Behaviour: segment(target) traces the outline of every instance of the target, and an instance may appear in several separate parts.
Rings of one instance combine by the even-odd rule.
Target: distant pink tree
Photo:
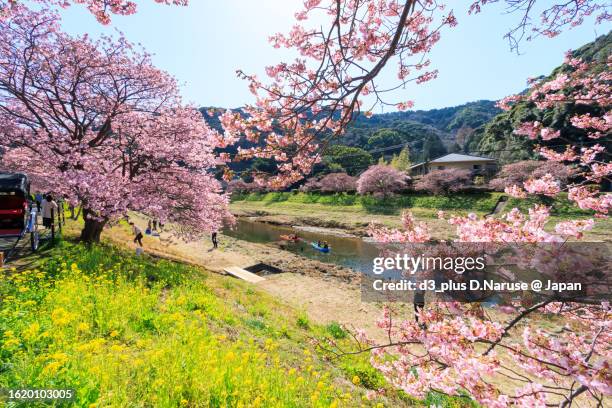
[[[557,162],[549,161],[525,160],[505,165],[504,165],[496,177],[489,182],[489,186],[496,190],[501,191],[510,186],[517,185],[521,185],[530,179],[539,179],[547,174],[551,174],[559,183],[561,188],[567,185],[569,179],[574,175],[575,171],[569,166]]]
[[[444,170],[434,170],[423,176],[421,178],[415,185],[415,189],[418,191],[425,191],[434,194],[447,194],[463,190],[472,185],[472,175],[470,171],[466,169],[446,169]]]
[[[323,192],[349,192],[356,191],[357,185],[357,179],[345,173],[331,173],[326,175],[319,181],[320,189]]]
[[[84,4],[100,23],[105,24],[109,24],[111,20],[111,14],[120,15],[129,15],[134,14],[137,10],[137,5],[136,1],[126,0],[28,0],[34,3],[41,3],[47,6],[52,6],[65,8],[75,4]],[[0,19],[5,18],[16,12],[20,5],[29,1],[27,0],[0,0]],[[171,5],[169,4],[185,6],[188,4],[189,0],[153,0],[157,3]]]
[[[312,177],[308,179],[307,179],[305,183],[301,186],[300,187],[300,191],[305,192],[311,192],[320,191],[321,189],[321,185],[319,177]]]
[[[384,165],[374,165],[369,168],[365,172],[361,174],[357,182],[357,192],[362,195],[371,194],[378,197],[385,197],[401,191],[408,187],[409,177],[404,173],[390,166]]]
[[[58,16],[45,12],[21,11],[0,23],[0,146],[5,152],[2,158],[3,165],[13,170],[26,172],[43,184],[45,190],[55,192],[74,204],[82,205],[85,224],[81,236],[84,241],[98,241],[105,225],[132,210],[142,212],[175,225],[187,237],[219,229],[224,219],[232,217],[227,211],[228,198],[221,193],[221,187],[211,171],[220,162],[213,149],[221,145],[221,136],[206,125],[197,109],[182,104],[174,78],[152,66],[149,55],[138,51],[124,39],[104,38],[95,42],[86,37],[72,37],[59,31]]]

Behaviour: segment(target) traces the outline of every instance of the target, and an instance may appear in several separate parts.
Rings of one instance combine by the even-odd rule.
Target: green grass
[[[501,193],[489,193],[457,194],[446,196],[434,196],[422,194],[397,195],[387,198],[376,198],[372,196],[361,196],[354,194],[341,193],[333,194],[272,192],[270,193],[253,193],[233,196],[233,201],[260,202],[269,204],[282,203],[317,204],[321,205],[353,207],[362,208],[371,213],[379,213],[384,214],[396,212],[398,209],[411,208],[476,211],[481,212],[487,212],[492,211]]]
[[[299,204],[314,204],[332,207],[349,207],[356,210],[361,210],[371,214],[397,214],[403,209],[411,209],[434,216],[435,210],[442,210],[464,212],[474,212],[484,214],[492,212],[499,199],[505,193],[489,192],[454,194],[446,196],[411,193],[411,194],[395,195],[384,199],[371,196],[362,196],[355,194],[342,193],[330,194],[312,193],[270,192],[233,195],[232,202],[257,202],[266,205]],[[535,204],[544,204],[552,207],[551,214],[560,217],[583,216],[592,215],[592,212],[579,209],[574,203],[568,200],[566,193],[561,193],[557,198],[551,199],[532,197],[525,199],[518,199],[510,197],[506,208],[516,207],[525,212]]]

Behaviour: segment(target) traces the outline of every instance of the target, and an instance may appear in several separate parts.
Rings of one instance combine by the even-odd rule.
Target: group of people
[[[328,249],[329,247],[329,245],[327,241],[319,241],[321,240],[317,241],[317,245],[319,248]]]
[[[132,221],[126,216],[133,233],[134,237],[133,242],[139,245],[141,249],[143,246],[142,240],[144,236],[142,230]],[[163,224],[159,221],[155,219],[149,219],[147,226],[147,234],[152,234],[153,231],[157,232],[159,227],[159,231],[163,228]],[[213,232],[211,237],[214,249],[218,248],[217,232]]]

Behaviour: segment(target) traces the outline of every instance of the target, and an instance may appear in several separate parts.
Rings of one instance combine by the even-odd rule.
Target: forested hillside
[[[316,167],[315,172],[346,171],[354,174],[383,157],[387,159],[401,150],[406,145],[410,152],[410,160],[414,163],[438,157],[449,152],[462,152],[495,157],[504,163],[532,158],[536,158],[531,141],[522,136],[514,135],[513,130],[517,124],[529,120],[538,120],[546,125],[563,130],[563,138],[586,143],[584,132],[571,126],[568,118],[576,113],[588,113],[588,109],[582,106],[566,106],[552,110],[540,111],[532,104],[523,102],[503,113],[497,106],[495,101],[481,100],[453,107],[437,109],[375,114],[368,118],[362,114],[355,118],[342,139],[335,142],[336,147],[328,151],[323,164]],[[573,56],[589,61],[595,60],[605,62],[610,55],[612,48],[612,32],[574,51]],[[252,162],[233,164],[235,171],[252,168],[264,171],[273,170],[275,163],[259,159]],[[222,132],[219,116],[224,108],[201,108],[205,120],[214,128]],[[561,65],[548,75],[552,76],[565,67]],[[249,142],[241,142],[238,146],[249,147]],[[235,153],[237,145],[226,150]]]
[[[546,126],[561,130],[563,139],[578,144],[587,144],[591,142],[586,136],[584,131],[571,125],[569,118],[576,114],[594,113],[585,105],[568,104],[552,109],[539,111],[533,103],[522,102],[515,105],[511,109],[496,116],[488,123],[475,131],[467,141],[465,145],[464,151],[470,151],[498,158],[504,163],[535,157],[533,149],[533,142],[527,138],[513,134],[513,130],[518,124],[527,120],[538,120]],[[573,57],[580,58],[587,62],[598,61],[597,69],[606,69],[605,63],[610,56],[612,49],[612,32],[572,52]],[[548,77],[552,77],[567,68],[563,65],[559,65]],[[559,144],[559,140],[553,140],[548,145],[555,146]]]

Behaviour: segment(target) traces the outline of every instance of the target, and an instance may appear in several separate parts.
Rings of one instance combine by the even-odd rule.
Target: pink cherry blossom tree
[[[207,126],[196,109],[182,104],[173,78],[153,66],[148,55],[139,51],[125,39],[104,38],[95,42],[86,37],[72,37],[59,31],[57,15],[46,12],[34,12],[23,8],[8,19],[0,22],[0,32],[3,40],[0,44],[0,145],[5,151],[2,159],[5,167],[31,174],[44,188],[82,206],[85,224],[81,237],[86,241],[97,241],[104,226],[130,210],[142,212],[166,222],[175,223],[178,231],[187,236],[218,229],[228,215],[226,198],[211,171],[220,162],[213,151],[220,143],[220,135]]]
[[[253,182],[247,182],[241,179],[236,179],[229,182],[227,188],[228,193],[233,194],[231,193],[236,193],[240,194],[249,193],[260,192],[264,191],[263,187],[258,185]]]
[[[490,187],[500,191],[504,191],[508,187],[516,185],[521,185],[529,179],[539,179],[547,174],[551,174],[555,180],[559,182],[561,187],[565,187],[570,179],[575,173],[571,167],[562,163],[551,161],[524,160],[513,163],[504,165],[496,177],[489,182]]]
[[[573,145],[571,139],[566,138],[561,130],[551,128],[537,121],[524,122],[514,132],[520,135],[525,135],[531,139],[544,141],[555,140],[560,142],[561,148],[553,148],[542,146],[536,148],[540,155],[550,161],[573,165],[584,181],[570,184],[565,188],[568,192],[568,198],[573,201],[582,209],[591,209],[601,216],[607,214],[612,207],[612,194],[601,194],[596,186],[604,180],[609,180],[612,173],[612,165],[607,158],[608,154],[603,146],[598,143],[599,139],[609,139],[612,128],[612,119],[610,87],[612,59],[588,63],[575,58],[569,52],[565,61],[566,69],[550,80],[533,83],[527,96],[511,96],[500,102],[500,106],[505,108],[519,100],[523,99],[532,103],[540,110],[551,109],[558,105],[589,106],[592,113],[576,114],[568,119],[572,126],[585,132],[586,138],[594,142],[579,148]],[[508,192],[514,195],[523,196],[522,186],[528,193],[554,195],[564,186],[549,173],[541,177],[528,180],[521,186],[509,186]]]
[[[295,15],[300,22],[287,34],[277,34],[271,38],[274,46],[292,49],[300,55],[294,62],[278,64],[267,68],[268,82],[239,71],[239,76],[246,79],[257,98],[256,104],[247,108],[247,116],[227,111],[221,119],[226,133],[231,138],[245,137],[255,142],[266,136],[266,146],[241,151],[238,156],[278,157],[281,172],[266,181],[281,186],[307,175],[329,141],[340,136],[357,111],[370,115],[373,107],[364,105],[362,96],[373,95],[377,106],[385,106],[384,91],[433,79],[437,74],[426,56],[438,40],[444,27],[457,24],[453,13],[434,1],[398,1],[306,0],[304,10]],[[418,312],[419,322],[385,313],[379,323],[389,342],[378,343],[368,339],[363,332],[354,333],[360,344],[357,352],[372,352],[372,362],[393,385],[412,395],[421,396],[432,390],[453,395],[467,393],[478,402],[488,407],[570,405],[579,397],[591,399],[595,405],[604,406],[604,397],[612,394],[612,380],[610,376],[610,303],[594,304],[561,303],[549,300],[531,305],[512,307],[508,317],[492,317],[482,305],[432,304]],[[587,130],[594,141],[610,133],[610,68],[591,70],[586,63],[569,59],[570,70],[549,81],[536,84],[526,97],[543,110],[561,103],[590,104],[601,114],[581,115],[572,119],[572,125]],[[450,217],[449,222],[457,228],[457,240],[469,242],[557,242],[579,237],[593,225],[593,220],[571,220],[558,223],[549,230],[549,209],[537,205],[525,215],[513,209],[501,218],[480,218],[473,214],[466,217]],[[610,2],[585,0],[550,3],[534,0],[503,0],[519,18],[518,29],[507,34],[512,48],[518,45],[528,30],[551,37],[565,27],[579,25],[586,17],[598,13],[598,21],[609,21]],[[595,145],[576,151],[575,145],[565,152],[540,149],[543,157],[580,164],[587,182],[597,182],[609,174],[609,163],[603,160],[603,147]],[[431,238],[427,226],[406,213],[402,230],[372,227],[372,236],[380,242],[425,242]],[[602,216],[607,213],[612,201],[609,194],[602,194],[583,185],[568,186],[570,199]],[[513,194],[555,194],[563,188],[551,173],[546,173],[537,179],[528,179],[523,186],[512,186]],[[534,138],[549,140],[563,137],[563,131],[535,123],[525,123],[516,131]],[[554,333],[533,323],[532,318],[552,315],[567,322],[563,330]],[[397,69],[398,83],[383,88],[378,81],[379,74],[392,66]],[[329,23],[321,28],[319,22],[307,26],[308,18],[323,15]],[[471,12],[479,12],[482,5],[495,1],[472,1]],[[539,24],[534,17],[536,3],[543,8]],[[411,101],[392,103],[399,109],[411,108]],[[520,100],[524,96],[514,96],[503,103]],[[502,389],[500,383],[511,385],[510,390]],[[490,381],[495,375],[500,381]]]
[[[33,3],[40,3],[46,6],[52,6],[65,8],[75,4],[84,4],[90,12],[94,15],[99,22],[106,25],[110,23],[112,14],[119,15],[129,15],[134,14],[137,10],[137,2],[129,0],[28,0]],[[27,0],[0,0],[0,19],[8,17],[16,11],[21,4],[29,2]],[[157,3],[169,5],[177,5],[186,6],[189,0],[153,0]]]
[[[409,177],[404,173],[390,166],[384,165],[374,165],[369,168],[365,172],[361,174],[357,182],[357,192],[362,195],[371,194],[377,197],[387,197],[403,190],[407,188]]]
[[[273,35],[270,40],[275,48],[285,47],[299,55],[293,62],[282,62],[266,68],[267,81],[238,70],[238,76],[248,81],[250,90],[256,97],[256,103],[246,108],[245,113],[226,111],[220,120],[228,136],[236,138],[243,137],[258,144],[264,138],[264,145],[238,151],[235,160],[257,157],[277,158],[280,170],[268,176],[259,173],[258,177],[277,187],[290,184],[304,177],[321,158],[321,153],[332,140],[342,137],[347,125],[359,111],[370,117],[375,107],[393,106],[401,111],[414,106],[411,100],[393,100],[389,93],[413,83],[420,84],[436,78],[438,74],[428,57],[444,30],[458,24],[453,11],[437,0],[418,1],[414,0],[368,1],[340,0],[304,0],[304,9],[296,13],[297,24],[287,33]],[[550,36],[567,25],[575,26],[582,23],[586,17],[598,13],[597,21],[610,20],[610,4],[602,0],[558,2],[540,12],[543,18],[542,27],[538,25],[534,28]],[[540,6],[547,7],[542,0],[503,0],[511,12],[522,15],[518,27],[528,27]],[[397,77],[396,83],[382,84],[378,79],[381,72],[395,70]],[[496,0],[474,0],[469,12],[480,12],[481,6]],[[514,46],[521,40],[514,31],[507,34]],[[363,98],[369,96],[372,101],[367,106]]]
[[[415,185],[415,189],[418,191],[423,191],[435,194],[447,194],[461,191],[472,185],[472,174],[470,170],[464,169],[445,169],[443,170],[434,170],[423,176],[421,178]]]
[[[345,173],[330,173],[321,178],[319,182],[320,190],[323,192],[352,192],[356,191],[357,185],[357,179]]]
[[[396,69],[399,83],[392,88],[399,88],[411,82],[422,83],[437,77],[437,70],[431,68],[427,55],[440,38],[441,28],[457,24],[453,15],[435,0],[420,1],[408,0],[382,2],[345,0],[339,1],[308,0],[304,2],[304,9],[296,14],[298,22],[288,34],[277,34],[269,38],[275,48],[285,47],[294,51],[299,55],[292,63],[284,62],[265,68],[269,79],[267,83],[254,76],[238,71],[239,77],[246,79],[257,100],[255,105],[246,107],[246,116],[236,112],[226,111],[221,120],[227,134],[235,138],[244,137],[256,143],[265,135],[265,145],[239,151],[237,158],[264,157],[277,159],[280,171],[266,179],[272,185],[287,185],[304,177],[321,158],[321,152],[331,140],[342,136],[344,129],[357,111],[365,111],[368,116],[372,111],[360,98],[366,95],[374,95],[377,101],[403,110],[413,106],[411,101],[387,102],[382,97],[390,90],[377,83],[377,77],[384,69]],[[319,18],[327,21],[326,27],[321,28]]]

